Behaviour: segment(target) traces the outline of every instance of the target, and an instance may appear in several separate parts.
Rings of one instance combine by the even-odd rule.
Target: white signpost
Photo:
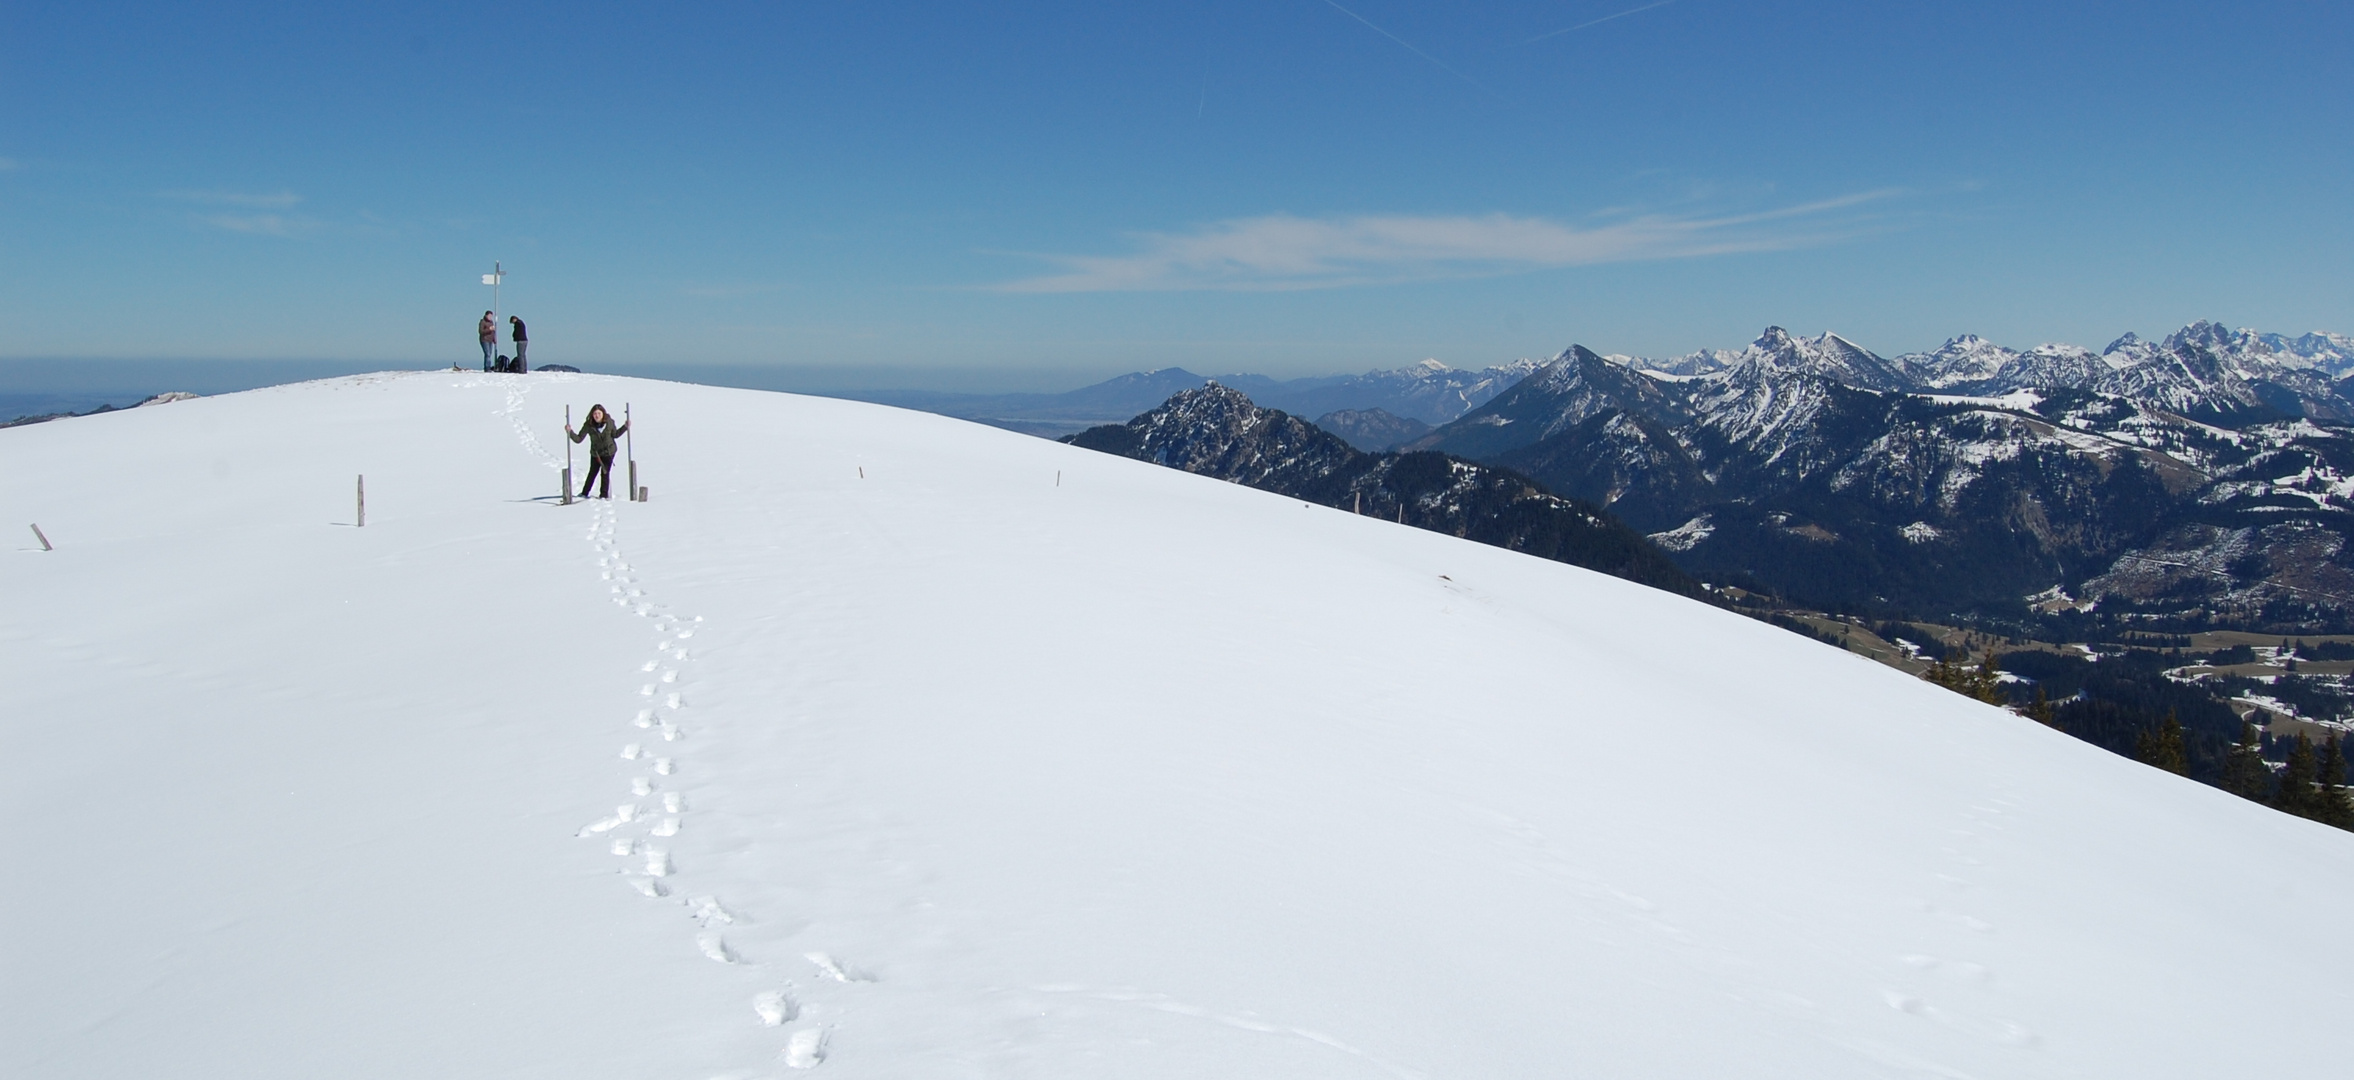
[[[499,261],[494,260],[494,269],[492,273],[482,275],[481,280],[484,285],[492,287],[494,291],[492,314],[493,337],[494,347],[492,351],[493,355],[497,355],[495,344],[498,327],[498,319],[500,286],[503,279],[503,267]]]

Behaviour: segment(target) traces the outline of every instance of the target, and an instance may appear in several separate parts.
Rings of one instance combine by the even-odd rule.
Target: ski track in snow
[[[667,786],[682,770],[683,713],[691,706],[680,682],[692,641],[704,620],[701,616],[680,616],[650,598],[617,540],[618,511],[610,499],[592,501],[593,515],[584,538],[597,553],[600,577],[613,604],[634,616],[651,621],[659,637],[652,657],[636,669],[647,678],[637,696],[654,700],[635,709],[629,725],[661,743],[628,741],[618,757],[648,770],[629,778],[629,801],[616,806],[613,813],[582,827],[575,835],[588,838],[611,833],[610,852],[624,863],[618,873],[644,898],[684,906],[698,929],[690,937],[698,953],[713,962],[733,966],[759,966],[729,944],[722,929],[739,919],[715,894],[677,896],[671,882],[682,873],[661,841],[677,835],[686,825],[689,810],[683,792]],[[503,379],[504,407],[495,413],[508,419],[522,448],[550,468],[562,469],[562,462],[542,444],[524,418],[530,384],[521,379]],[[813,1069],[827,1058],[829,1030],[823,1025],[806,1025],[788,1032],[776,1059],[789,1069]],[[754,1018],[765,1027],[779,1027],[801,1018],[804,1010],[788,989],[762,992],[753,1001]],[[846,981],[870,981],[864,974],[848,975],[823,952],[807,957],[821,972]],[[482,381],[470,380],[460,385],[481,386]]]
[[[1239,1030],[1303,1040],[1357,1059],[1400,1080],[1426,1080],[1424,1074],[1402,1067],[1326,1034],[1309,1029],[1283,1025],[1226,1013],[1190,1004],[1159,994],[1130,991],[1099,990],[1069,985],[1049,985],[1032,988],[1037,993],[1081,996],[1104,1002],[1137,1007],[1211,1022]]]

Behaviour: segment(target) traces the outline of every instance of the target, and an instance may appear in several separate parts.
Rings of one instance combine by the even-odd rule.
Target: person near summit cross
[[[492,370],[497,341],[497,328],[493,318],[493,312],[486,310],[478,324],[478,337],[483,353],[484,371]]]
[[[526,326],[519,317],[509,316],[508,321],[510,325],[510,338],[515,350],[513,361],[513,372],[522,373],[527,371],[525,357],[527,345]]]
[[[616,451],[617,440],[628,431],[628,423],[616,425],[602,405],[591,405],[586,421],[577,432],[567,426],[567,434],[575,444],[588,438],[591,465],[578,498],[588,499],[591,486],[599,486],[599,498],[609,499],[612,464]]]

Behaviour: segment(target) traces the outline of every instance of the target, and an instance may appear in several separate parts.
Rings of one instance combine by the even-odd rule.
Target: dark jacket
[[[589,451],[592,456],[610,458],[615,454],[616,441],[628,431],[628,423],[616,425],[607,412],[605,422],[584,421],[581,427],[572,437],[573,443],[579,443],[585,438],[591,441]]]
[[[525,324],[518,318],[510,317],[511,341],[522,342],[527,340]]]

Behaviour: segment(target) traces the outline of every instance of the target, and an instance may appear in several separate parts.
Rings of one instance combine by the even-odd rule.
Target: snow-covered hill
[[[2315,920],[2354,895],[2354,838],[2144,767],[1799,636],[1602,575],[1153,466],[943,418],[841,401],[586,376],[426,373],[307,384],[0,431],[0,505],[24,535],[0,562],[13,875],[0,900],[0,1076],[748,1078],[812,1067],[834,1077],[2210,1077],[2310,1070],[2338,1052],[2327,1017],[2347,1006],[2354,949]],[[632,402],[652,502],[552,505],[562,406]],[[354,474],[367,474],[368,524],[352,527]]]

